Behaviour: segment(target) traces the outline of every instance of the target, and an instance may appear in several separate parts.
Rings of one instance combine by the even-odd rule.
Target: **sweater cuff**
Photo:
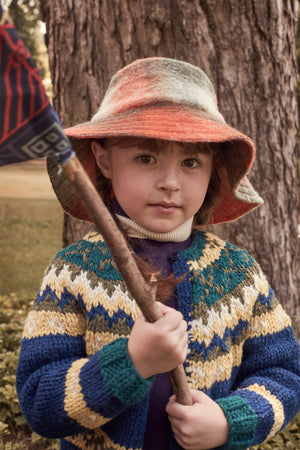
[[[136,404],[146,396],[152,385],[155,377],[154,376],[144,379],[135,368],[129,356],[127,348],[128,338],[118,338],[102,348],[102,349],[99,353],[98,361],[100,368],[100,372],[110,395],[120,400],[123,404],[128,405]]]
[[[244,399],[237,395],[219,399],[216,401],[223,410],[229,424],[229,432],[227,444],[219,448],[225,450],[245,450],[251,445],[254,439],[256,427],[258,422],[258,418],[255,412]]]

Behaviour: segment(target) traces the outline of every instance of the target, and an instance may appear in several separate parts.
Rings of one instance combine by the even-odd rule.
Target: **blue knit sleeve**
[[[85,336],[86,330],[86,319],[77,302],[65,288],[60,298],[60,313],[57,307],[58,301],[53,291],[48,288],[37,300],[26,321],[17,371],[17,390],[21,407],[27,422],[38,434],[51,438],[59,438],[80,433],[86,430],[100,427],[123,412],[128,405],[137,403],[147,395],[152,384],[152,379],[144,380],[134,368],[127,351],[127,338],[116,339],[91,355],[87,357]]]
[[[296,415],[300,408],[300,348],[289,322],[289,318],[270,290],[269,302],[265,297],[259,297],[255,305],[254,311],[247,338],[243,347],[243,358],[235,385],[229,397],[217,401],[224,411],[230,426],[230,430],[228,442],[223,448],[227,450],[232,449],[242,450],[247,448],[251,445],[257,445],[269,439],[284,427]]]

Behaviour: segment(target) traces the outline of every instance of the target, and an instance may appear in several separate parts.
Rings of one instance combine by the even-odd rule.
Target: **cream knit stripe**
[[[99,350],[103,348],[103,346],[110,344],[112,342],[120,337],[120,333],[119,335],[116,331],[114,334],[113,329],[110,333],[109,331],[105,332],[96,332],[89,330],[87,330],[86,335],[86,351],[88,356],[90,356],[97,352]],[[127,337],[125,336],[121,336],[122,337]]]
[[[65,389],[65,395],[64,404],[65,410],[70,417],[84,427],[92,429],[99,427],[111,419],[105,418],[88,408],[84,399],[80,383],[80,372],[82,368],[89,360],[84,358],[75,361],[71,366],[66,376]]]
[[[209,389],[214,383],[229,380],[232,374],[232,369],[240,365],[243,353],[243,342],[239,345],[232,345],[229,352],[211,361],[197,361],[199,362],[192,361],[188,361],[189,364],[186,370],[188,377],[188,382],[191,388],[200,390],[205,389]]]
[[[139,225],[133,221],[129,218],[118,215],[116,216],[127,233],[129,237],[144,239],[149,239],[158,241],[163,242],[182,242],[189,238],[192,230],[193,217],[189,219],[179,227],[172,231],[167,233],[158,233],[152,232]]]
[[[82,315],[74,313],[60,313],[56,311],[42,311],[31,311],[29,314],[24,326],[23,337],[29,339],[47,335],[66,334],[75,337],[84,335],[86,328],[86,318]]]
[[[276,308],[274,310],[253,318],[250,323],[248,335],[249,339],[250,338],[265,336],[269,334],[275,334],[283,330],[291,325],[291,319],[282,308],[281,304],[278,303]]]

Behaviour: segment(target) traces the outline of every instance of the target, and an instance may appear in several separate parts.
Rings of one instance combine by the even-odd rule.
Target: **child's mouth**
[[[150,204],[150,206],[159,212],[164,213],[172,213],[179,209],[179,206],[173,203],[168,203],[162,202],[160,203]]]

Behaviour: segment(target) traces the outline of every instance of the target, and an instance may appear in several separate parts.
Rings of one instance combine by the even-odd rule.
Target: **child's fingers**
[[[167,413],[169,416],[169,421],[173,424],[178,425],[181,421],[186,419],[189,409],[190,408],[185,405],[184,405],[177,403],[175,394],[174,396],[173,394],[169,399],[169,401],[165,409]],[[193,402],[193,404],[198,403],[203,403],[204,397],[207,397],[206,396],[203,392],[192,389],[190,389],[191,394]]]
[[[183,317],[182,313],[172,307],[170,307],[162,303],[158,302],[156,302],[157,305],[163,314],[164,315],[171,314],[169,313],[174,313],[178,315],[182,320],[183,318]]]
[[[169,307],[162,303],[158,302],[156,303],[163,314],[163,316],[154,323],[156,327],[160,330],[161,333],[168,333],[177,330],[182,331],[181,336],[183,336],[187,329],[187,322],[183,319],[183,315],[178,311],[171,307]],[[141,320],[140,317],[142,314],[141,312],[136,320]]]
[[[167,405],[166,406],[166,411],[169,415],[177,418],[181,420],[186,416],[187,407],[176,402],[176,395],[172,395],[169,399],[169,401]],[[204,404],[207,402],[211,402],[211,399],[205,394],[201,391],[196,390],[194,389],[190,389],[191,394],[193,402],[193,404],[197,403],[200,404]]]
[[[156,327],[159,328],[160,332],[163,333],[168,333],[178,329],[183,331],[183,334],[187,329],[187,325],[186,321],[184,321],[182,314],[178,311],[177,311],[172,308],[170,308],[170,310],[165,313],[159,320],[155,322]]]
[[[198,390],[192,389],[190,389],[193,402],[194,403],[198,403],[203,404],[207,402],[211,402],[212,400],[203,392]]]
[[[164,315],[170,311],[175,309],[170,307],[169,307],[162,303],[157,301],[156,303],[159,308],[161,311],[163,315]],[[136,320],[140,318],[142,316],[144,319],[144,316],[141,310],[140,309]]]
[[[183,417],[185,413],[186,408],[185,405],[180,405],[182,404],[177,403],[176,398],[175,396],[172,396],[165,408],[166,411],[169,416],[170,423],[173,419],[182,420]]]
[[[188,349],[188,341],[187,324],[183,319],[182,314],[172,308],[159,304],[159,306],[163,314],[155,323],[150,323],[146,322],[142,314],[138,316],[132,329],[130,335],[128,342],[128,353],[137,371],[145,378],[155,374],[170,371],[185,361]]]
[[[163,314],[164,314],[173,309],[173,308],[166,305],[165,304],[158,301],[156,303],[159,308]]]
[[[228,437],[229,427],[227,420],[223,411],[218,404],[201,391],[191,390],[193,405],[189,406],[182,405],[176,402],[173,395],[166,406],[166,410],[170,424],[177,442],[184,448],[188,450],[201,450],[218,447],[226,442]]]
[[[180,340],[185,337],[187,343],[188,334],[186,333],[187,329],[187,324],[183,317],[181,313],[177,311],[172,308],[168,308],[168,311],[165,311],[164,315],[155,322],[151,324],[147,322],[142,314],[139,314],[135,322],[137,324],[139,324],[150,329],[152,328],[154,333],[157,333],[158,336],[164,336],[173,332],[175,332]]]

